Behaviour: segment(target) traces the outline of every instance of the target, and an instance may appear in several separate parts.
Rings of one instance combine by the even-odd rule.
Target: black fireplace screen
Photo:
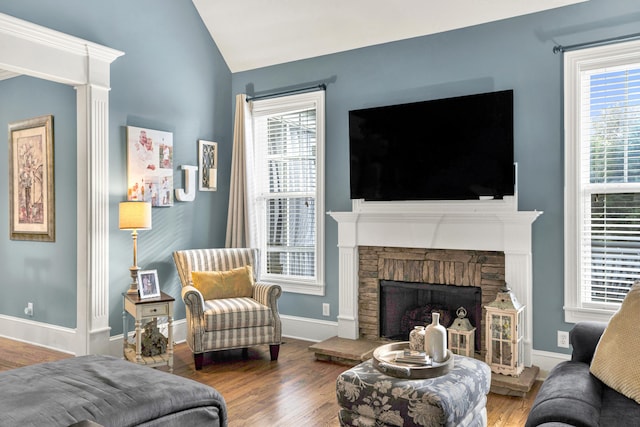
[[[404,341],[408,340],[410,331],[416,326],[424,326],[431,323],[431,313],[437,310],[440,314],[440,324],[448,328],[456,317],[456,310],[460,307],[465,307],[470,323],[476,328],[475,335],[475,350],[480,352],[481,323],[482,311],[480,287],[447,285],[407,282],[380,280],[380,337]]]

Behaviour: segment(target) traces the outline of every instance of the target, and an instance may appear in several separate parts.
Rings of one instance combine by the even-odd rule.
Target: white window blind
[[[255,198],[254,203],[257,218],[262,259],[262,278],[282,283],[285,290],[296,289],[305,293],[320,294],[324,292],[322,281],[323,238],[322,234],[323,180],[322,166],[323,144],[323,112],[317,99],[318,93],[281,97],[276,100],[255,101],[253,111],[255,180],[254,185]]]
[[[580,74],[580,114],[581,130],[580,153],[580,188],[582,216],[583,220],[580,234],[581,266],[581,299],[584,307],[601,308],[622,302],[632,283],[640,278],[640,62],[621,65],[583,70]]]

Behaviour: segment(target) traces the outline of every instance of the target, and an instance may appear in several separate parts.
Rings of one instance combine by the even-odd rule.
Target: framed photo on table
[[[53,115],[47,115],[30,119],[9,123],[9,186],[10,236],[11,240],[23,240],[49,242],[55,241],[54,155],[53,144]]]
[[[217,191],[217,155],[218,151],[216,142],[207,141],[203,140],[199,140],[199,148],[198,152],[199,164],[199,191]]]
[[[173,134],[170,132],[127,126],[127,201],[143,201],[150,202],[153,207],[167,207],[173,205]]]
[[[139,294],[141,299],[156,297],[160,297],[160,285],[158,281],[157,270],[147,270],[143,271],[138,271],[138,280]]]

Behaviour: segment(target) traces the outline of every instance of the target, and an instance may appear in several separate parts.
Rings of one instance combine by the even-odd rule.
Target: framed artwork
[[[10,239],[49,242],[55,241],[54,155],[53,146],[53,115],[47,115],[30,119],[9,123],[9,147]]]
[[[143,201],[150,202],[153,207],[167,207],[173,205],[173,134],[169,132],[127,126],[127,201]]]
[[[160,288],[157,275],[157,270],[147,270],[143,271],[138,271],[138,278],[139,294],[141,299],[156,297],[160,297]]]
[[[199,162],[199,191],[217,191],[217,156],[218,152],[217,147],[217,143],[203,140],[199,140],[199,156],[198,154]]]

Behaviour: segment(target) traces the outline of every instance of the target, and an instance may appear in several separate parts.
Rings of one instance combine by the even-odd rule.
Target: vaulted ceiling
[[[426,0],[325,0],[321,1],[301,0],[192,0],[232,72],[237,72],[369,46],[457,29],[583,2],[588,0],[448,0],[444,1]]]

